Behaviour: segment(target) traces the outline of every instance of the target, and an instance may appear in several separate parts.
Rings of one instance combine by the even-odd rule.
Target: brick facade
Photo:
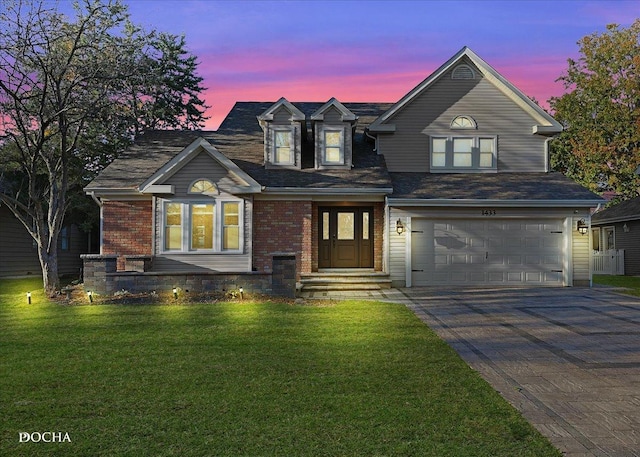
[[[125,255],[151,255],[153,251],[152,246],[152,225],[153,218],[151,201],[105,201],[102,208],[103,222],[103,236],[102,255],[118,255],[118,270],[125,270]]]
[[[272,258],[275,253],[292,253],[296,255],[296,269],[298,273],[308,273],[312,271],[312,203],[308,201],[267,201],[255,200],[253,207],[253,267],[259,272],[273,272]]]

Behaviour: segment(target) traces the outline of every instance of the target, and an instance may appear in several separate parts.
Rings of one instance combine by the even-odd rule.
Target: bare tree
[[[116,138],[124,139],[140,131],[136,121],[141,115],[154,117],[149,112],[133,113],[132,106],[137,106],[143,81],[155,86],[160,81],[154,57],[157,53],[158,36],[155,32],[147,33],[131,24],[126,7],[118,0],[105,3],[99,0],[87,0],[75,6],[75,18],[71,20],[41,2],[17,0],[4,5],[0,11],[0,133],[0,201],[8,206],[35,240],[42,269],[45,291],[51,295],[59,287],[57,243],[69,203],[68,194],[70,188],[80,180],[100,145],[112,145]],[[191,120],[192,125],[202,121],[204,106],[198,97],[201,79],[196,77],[195,101],[200,108]],[[172,113],[175,119],[180,119],[181,111]]]

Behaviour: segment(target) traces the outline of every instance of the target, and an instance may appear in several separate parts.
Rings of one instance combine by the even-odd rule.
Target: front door
[[[319,212],[319,268],[373,268],[373,207],[320,207]]]

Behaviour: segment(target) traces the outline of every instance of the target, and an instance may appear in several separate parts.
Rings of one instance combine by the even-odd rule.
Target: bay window
[[[163,229],[162,233],[163,239],[161,244],[164,252],[208,252],[212,253],[229,252],[241,252],[243,244],[243,210],[244,206],[242,200],[216,199],[205,201],[164,201],[162,208]]]

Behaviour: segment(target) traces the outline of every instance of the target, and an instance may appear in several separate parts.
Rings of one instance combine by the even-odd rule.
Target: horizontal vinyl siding
[[[406,259],[407,241],[410,234],[410,224],[406,224],[406,213],[391,209],[388,223],[389,243],[389,272],[393,286],[402,287],[406,286]],[[408,225],[406,232],[399,236],[396,229],[396,222],[400,217],[404,224]]]
[[[34,275],[41,275],[41,268],[36,247],[32,238],[24,227],[5,206],[0,206],[0,277]],[[67,226],[69,245],[69,250],[62,250],[62,235],[58,240],[58,271],[60,275],[70,275],[75,278],[79,278],[82,265],[80,254],[88,252],[87,235],[75,225]]]
[[[188,194],[189,187],[196,179],[208,179],[218,186],[220,190],[234,186],[243,184],[235,178],[231,174],[206,152],[201,152],[172,176],[171,176],[160,184],[175,185],[175,191],[174,198],[183,198],[189,196],[194,196]]]
[[[579,218],[571,218],[571,227],[569,228],[571,236],[572,261],[573,281],[573,285],[587,285],[591,280],[590,257],[590,235],[581,235],[576,229]]]
[[[531,133],[536,121],[527,114],[515,103],[478,73],[476,80],[452,80],[449,74],[445,74],[426,91],[397,113],[387,122],[396,126],[395,134],[379,134],[379,150],[384,155],[389,170],[393,172],[429,172],[429,135],[485,135],[498,137],[498,171],[507,172],[540,172],[545,171],[546,162],[544,150],[545,138]],[[450,130],[450,123],[457,115],[469,115],[477,122],[478,130]]]
[[[41,269],[36,248],[31,237],[23,226],[4,205],[0,205],[0,277],[11,276],[32,275],[41,275]]]
[[[616,223],[615,225],[616,249],[624,249],[625,261],[625,275],[640,276],[640,220],[626,222],[628,232],[624,231],[624,223]]]
[[[223,254],[213,254],[209,255],[193,254],[175,254],[167,255],[163,254],[155,257],[153,261],[153,271],[193,272],[204,271],[231,272],[245,272],[250,271],[250,256],[245,254],[231,254],[227,255]]]

